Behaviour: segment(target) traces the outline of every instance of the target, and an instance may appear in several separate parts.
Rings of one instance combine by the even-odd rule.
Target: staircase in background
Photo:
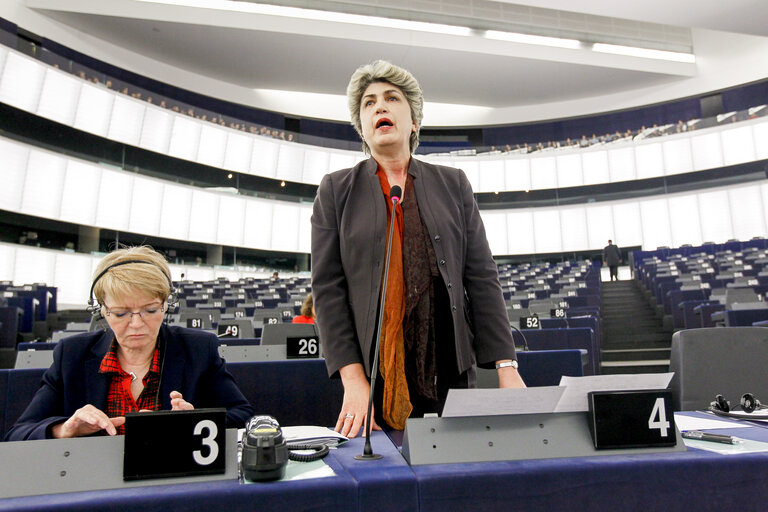
[[[672,331],[665,328],[634,279],[630,281],[602,282],[602,304],[601,309],[603,336],[601,351],[601,374],[659,373],[668,371],[672,335]]]

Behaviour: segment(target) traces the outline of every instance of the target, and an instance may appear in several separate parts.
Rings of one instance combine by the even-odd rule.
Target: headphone
[[[150,261],[133,259],[121,261],[109,266],[97,275],[90,288],[88,304],[86,310],[91,314],[93,319],[97,322],[104,319],[101,310],[101,306],[96,299],[94,295],[94,288],[98,281],[110,270],[117,267],[129,264],[143,264],[152,265],[159,268],[168,281],[170,293],[167,299],[166,319],[170,311],[176,308],[178,302],[177,293],[174,287],[171,279],[169,275],[165,273],[164,269],[158,265]]]
[[[718,394],[707,409],[711,412],[719,416],[730,417],[742,419],[747,419],[764,420],[768,419],[768,414],[752,414],[753,412],[768,409],[768,406],[764,406],[752,393],[745,393],[740,399],[739,404],[731,408],[730,402],[723,397],[723,395]],[[749,417],[735,412],[739,410],[750,415]]]

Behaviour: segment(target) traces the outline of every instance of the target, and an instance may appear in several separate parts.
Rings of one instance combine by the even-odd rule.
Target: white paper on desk
[[[453,389],[449,390],[443,412],[441,417],[484,416],[519,414],[548,413],[553,412],[565,389],[559,386],[542,386],[529,388]]]
[[[579,412],[588,410],[587,394],[592,391],[617,391],[651,389],[666,389],[674,373],[623,374],[611,375],[599,375],[579,377],[562,376],[560,386],[565,387],[565,391],[553,412]]]
[[[676,412],[674,415],[675,423],[680,431],[697,430],[703,430],[727,428],[740,428],[753,426],[749,424],[735,421],[730,421],[726,419],[721,419],[715,416],[709,418],[698,415],[691,415],[681,414]]]

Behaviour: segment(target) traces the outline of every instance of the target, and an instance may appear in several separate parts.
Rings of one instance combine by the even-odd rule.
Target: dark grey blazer
[[[329,373],[333,377],[340,368],[352,363],[361,363],[370,376],[369,359],[377,322],[376,315],[386,248],[386,204],[376,172],[378,164],[372,157],[353,167],[326,175],[321,182],[314,203],[312,218],[312,289],[318,327]],[[481,367],[492,367],[497,359],[515,359],[514,345],[495,263],[492,257],[482,221],[467,178],[461,170],[429,164],[412,158],[408,172],[412,175],[420,213],[431,238],[440,272],[450,296],[458,370],[463,373],[476,362]]]

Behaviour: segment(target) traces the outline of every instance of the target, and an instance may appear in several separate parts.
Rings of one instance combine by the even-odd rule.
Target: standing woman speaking
[[[374,400],[374,430],[382,420],[393,429],[403,430],[407,418],[442,411],[448,389],[475,387],[475,367],[497,368],[500,387],[525,387],[516,367],[515,349],[497,271],[470,184],[462,170],[428,164],[412,158],[422,120],[423,96],[417,80],[407,71],[383,60],[358,68],[351,78],[346,92],[352,121],[363,141],[363,151],[372,157],[350,168],[328,174],[322,180],[314,203],[312,219],[312,286],[318,327],[329,373],[342,379],[345,394],[335,430],[354,438],[365,423],[371,378],[379,379]],[[395,219],[381,340],[379,375],[370,376],[387,244],[387,227],[393,214]],[[390,187],[400,186],[403,200],[392,210]]]

